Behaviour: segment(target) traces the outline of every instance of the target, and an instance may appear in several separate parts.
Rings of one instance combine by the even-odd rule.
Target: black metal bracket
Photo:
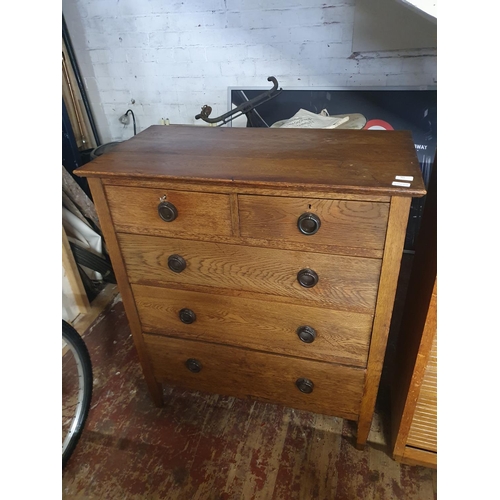
[[[241,104],[235,108],[215,118],[211,118],[209,117],[212,111],[211,107],[207,105],[204,105],[201,110],[200,114],[196,115],[195,119],[201,119],[206,122],[211,124],[218,123],[219,127],[245,114],[249,113],[258,106],[274,98],[280,94],[283,89],[278,89],[278,83],[275,77],[267,77],[267,80],[273,83],[273,88],[260,94],[254,98]]]

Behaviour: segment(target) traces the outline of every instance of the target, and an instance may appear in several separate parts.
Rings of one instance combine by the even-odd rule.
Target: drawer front
[[[229,196],[222,194],[192,192],[116,186],[108,185],[106,189],[106,194],[116,232],[126,232],[144,234],[155,234],[178,237],[195,238],[202,235],[209,235],[230,236],[232,232]],[[164,203],[169,203],[175,207],[176,216],[173,220],[165,221],[159,215],[159,204],[165,195]],[[171,206],[165,206],[161,209],[164,217],[168,218],[172,216]]]
[[[240,219],[240,233],[242,237],[259,239],[292,241],[310,245],[322,245],[380,250],[384,248],[386,230],[388,219],[389,203],[337,200],[238,195],[238,200]]]
[[[250,348],[262,351],[365,367],[368,352],[372,322],[372,315],[353,313],[303,306],[296,306],[289,304],[188,291],[136,285],[132,287],[143,329],[152,332]],[[186,309],[195,312],[194,321],[189,322],[192,316],[186,318],[179,312]]]
[[[325,414],[333,415],[355,420],[358,416],[363,387],[365,370],[326,363],[257,352],[245,349],[144,334],[145,341],[156,378],[169,384],[189,389],[244,398],[249,397],[285,405],[294,408]],[[312,393],[303,393],[297,386],[297,382],[305,390],[312,387],[301,378],[313,382]]]
[[[381,264],[380,260],[303,252],[191,241],[126,234],[118,235],[130,281],[134,283],[155,285],[162,284],[178,284],[241,290],[262,294],[289,297],[306,301],[310,305],[314,302],[334,307],[338,309],[372,313],[375,305]],[[298,273],[307,269],[314,271],[318,278],[317,285],[307,288],[298,283]],[[179,255],[185,262],[185,268],[180,272],[174,272],[169,267],[169,260]],[[308,276],[302,276],[302,280],[311,279],[311,273],[307,271]]]

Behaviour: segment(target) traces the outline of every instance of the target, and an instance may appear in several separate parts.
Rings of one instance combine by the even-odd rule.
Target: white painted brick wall
[[[63,0],[63,11],[96,117],[103,142],[127,139],[132,135],[132,126],[125,127],[117,120],[128,108],[134,109],[138,132],[168,117],[171,123],[204,124],[194,119],[204,103],[212,107],[214,116],[227,111],[227,88],[231,86],[252,86],[270,88],[267,77],[276,76],[281,87],[382,86],[431,85],[436,83],[436,50],[428,50],[354,54],[351,50],[355,0]]]

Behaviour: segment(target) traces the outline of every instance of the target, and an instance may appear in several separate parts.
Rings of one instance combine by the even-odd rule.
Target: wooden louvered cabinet
[[[432,339],[419,392],[411,425],[410,426],[406,443],[407,446],[424,450],[437,454],[437,340],[436,319],[437,291],[435,287],[432,297],[426,327],[434,333],[434,336],[429,331],[429,339],[424,339],[428,342]],[[420,354],[424,355],[423,350]]]
[[[252,398],[353,420],[358,422],[357,445],[362,447],[368,438],[384,357],[411,199],[426,194],[410,132],[402,132],[153,126],[76,171],[88,178],[149,391],[157,406],[163,403],[162,384],[245,398]],[[401,186],[396,176],[412,177]]]
[[[428,192],[415,252],[395,354],[395,361],[391,392],[393,456],[396,460],[413,465],[421,465],[437,468],[437,312],[436,193],[437,163],[435,162],[429,185]]]

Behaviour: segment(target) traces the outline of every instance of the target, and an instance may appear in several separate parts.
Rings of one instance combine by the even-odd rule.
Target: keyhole
[[[309,207],[310,210],[312,206],[311,204],[308,205]]]

